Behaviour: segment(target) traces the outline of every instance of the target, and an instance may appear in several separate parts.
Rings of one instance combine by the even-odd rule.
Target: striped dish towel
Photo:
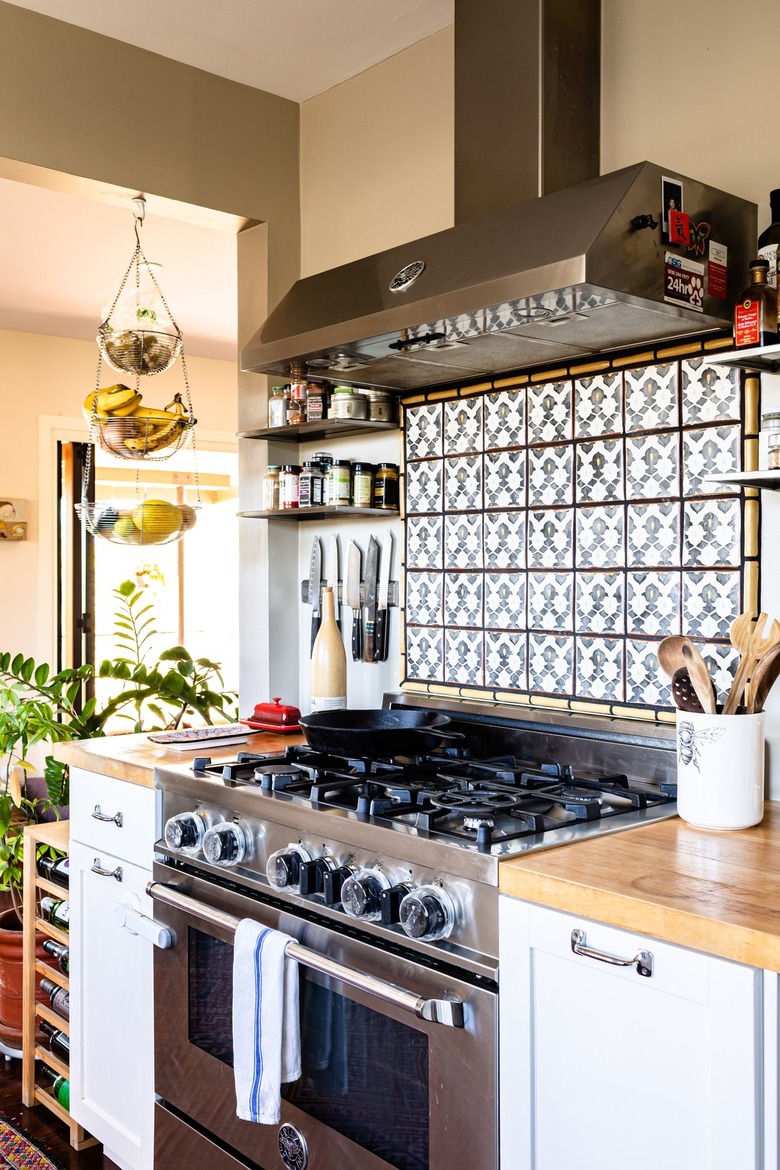
[[[294,941],[290,936],[260,925],[252,920],[244,919],[237,926],[234,943],[232,1020],[234,1057],[234,1077],[238,1117],[263,1124],[279,1123],[281,1103],[281,1084],[298,1079],[301,1074],[298,973],[298,963],[286,956],[287,943]]]

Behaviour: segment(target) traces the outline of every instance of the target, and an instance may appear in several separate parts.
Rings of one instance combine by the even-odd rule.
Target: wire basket
[[[165,459],[184,446],[188,440],[196,423],[195,419],[188,415],[168,420],[139,417],[130,415],[95,419],[92,425],[102,449],[115,456],[129,460],[148,459]]]
[[[99,326],[97,340],[102,357],[115,371],[147,376],[161,373],[170,368],[177,358],[182,349],[182,337],[180,332],[166,332],[142,329],[132,329],[116,330],[107,320]]]
[[[83,524],[92,535],[120,545],[144,546],[168,544],[180,540],[184,534],[193,528],[197,520],[197,510],[190,505],[158,500],[148,500],[132,502],[106,501],[90,503],[83,500],[75,508]]]

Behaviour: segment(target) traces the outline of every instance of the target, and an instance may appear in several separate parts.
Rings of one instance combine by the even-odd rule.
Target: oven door
[[[155,953],[155,1089],[162,1101],[156,1119],[155,1170],[190,1170],[195,1142],[204,1141],[201,1158],[213,1158],[214,1144],[239,1165],[304,1170],[449,1170],[460,1164],[475,1170],[497,1170],[497,997],[495,989],[454,976],[450,969],[436,971],[401,952],[395,953],[257,898],[157,864],[152,892],[156,920],[172,932],[173,946]],[[232,1065],[232,976],[234,919],[248,918],[291,935],[301,944],[293,950],[300,971],[302,1077],[282,1087],[281,1125],[260,1125],[237,1118]],[[186,1138],[179,1131],[191,1121]]]

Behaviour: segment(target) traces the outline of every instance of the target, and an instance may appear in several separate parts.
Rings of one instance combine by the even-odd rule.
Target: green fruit
[[[114,535],[121,538],[131,537],[138,532],[134,524],[131,516],[121,516],[114,522],[112,530]]]
[[[133,510],[132,519],[137,529],[141,531],[146,542],[154,537],[161,539],[179,531],[182,524],[182,514],[179,507],[166,501],[156,500],[148,500]]]

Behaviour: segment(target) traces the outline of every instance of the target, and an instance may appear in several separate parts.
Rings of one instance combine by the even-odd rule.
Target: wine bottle
[[[61,971],[68,976],[69,972],[69,948],[53,939],[45,939],[42,944],[44,952],[56,960]]]
[[[69,901],[58,899],[50,896],[46,896],[40,899],[40,906],[41,916],[47,921],[65,931],[69,930],[70,905]]]
[[[755,347],[776,344],[778,339],[777,302],[777,290],[770,287],[767,283],[768,261],[764,259],[750,261],[751,283],[737,298],[734,308],[734,339],[736,347]]]
[[[767,260],[769,264],[767,276],[767,282],[770,287],[777,288],[778,257],[778,245],[780,245],[780,189],[774,189],[770,194],[771,223],[760,235],[758,241],[758,258]]]
[[[47,1038],[49,1047],[52,1053],[68,1063],[70,1055],[70,1049],[69,1036],[62,1030],[56,1028],[46,1020],[39,1020],[38,1024],[41,1031]]]
[[[342,709],[346,708],[346,655],[340,631],[336,623],[333,592],[332,587],[325,587],[322,592],[322,620],[312,651],[312,689],[311,708],[313,712]]]
[[[69,1110],[70,1102],[70,1084],[68,1079],[59,1073],[44,1064],[42,1071],[52,1082],[52,1092],[54,1097],[64,1108]]]
[[[69,885],[69,857],[42,857],[38,859],[37,865],[38,873],[43,877],[50,881],[67,888]]]
[[[53,981],[45,977],[40,980],[40,987],[49,997],[50,1004],[53,1010],[64,1018],[69,1020],[69,992]]]

